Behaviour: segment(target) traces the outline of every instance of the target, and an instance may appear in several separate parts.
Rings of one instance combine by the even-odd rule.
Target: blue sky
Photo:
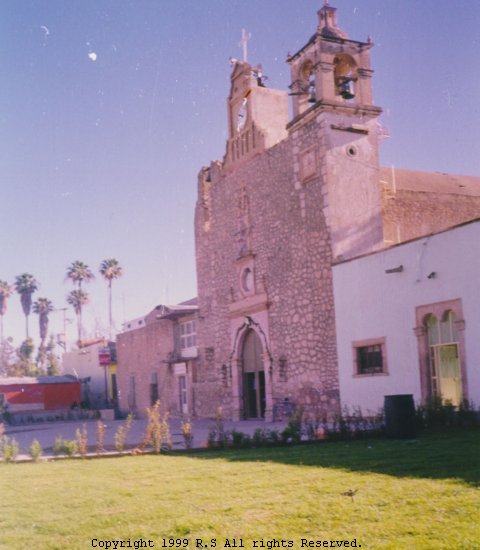
[[[199,168],[223,157],[227,132],[226,98],[229,92],[230,56],[241,57],[239,42],[242,27],[250,33],[249,62],[262,64],[270,87],[286,89],[289,83],[289,66],[285,62],[287,53],[300,49],[315,31],[321,0],[83,0],[0,0],[0,59],[3,73],[0,91],[0,163],[1,249],[0,279],[11,282],[22,272],[32,272],[42,285],[34,297],[49,297],[57,308],[65,307],[65,297],[72,287],[65,280],[66,267],[75,260],[85,261],[95,272],[103,258],[116,257],[124,267],[125,276],[114,284],[114,317],[118,328],[127,320],[144,315],[159,303],[174,303],[196,295],[193,217]],[[480,175],[480,138],[479,113],[480,81],[478,54],[480,46],[480,3],[469,0],[448,1],[442,0],[333,0],[340,26],[354,39],[365,40],[370,34],[376,45],[372,52],[375,102],[385,110],[381,120],[392,136],[381,145],[381,164],[414,169]],[[92,303],[85,308],[85,327],[89,333],[107,328],[107,286],[99,277],[88,287]],[[19,343],[24,334],[24,320],[18,295],[13,295],[5,319],[5,333]],[[62,314],[51,315],[51,332],[62,332]],[[37,337],[37,317],[31,315],[30,332]],[[68,335],[73,342],[77,329],[73,322]]]

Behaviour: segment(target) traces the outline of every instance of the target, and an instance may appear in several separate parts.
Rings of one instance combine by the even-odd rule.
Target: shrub
[[[280,433],[276,430],[272,429],[267,431],[267,442],[272,445],[279,445],[281,441],[281,437]]]
[[[161,419],[160,428],[160,434],[161,448],[164,450],[171,450],[172,446],[172,442],[170,429],[170,425],[168,420],[169,418],[169,413],[166,411]]]
[[[117,429],[114,438],[115,447],[118,452],[123,452],[127,436],[132,424],[133,420],[133,415],[129,414],[127,417],[124,425],[120,425]]]
[[[77,442],[74,440],[64,440],[63,445],[63,451],[67,456],[71,457],[75,454],[76,454],[78,449]]]
[[[104,441],[105,431],[106,427],[102,420],[97,420],[96,427],[96,454],[100,454],[105,451],[104,446]]]
[[[29,453],[31,457],[34,462],[38,462],[43,454],[43,450],[41,445],[37,439],[34,439],[31,444],[29,448]]]
[[[225,430],[224,423],[223,411],[222,407],[218,407],[216,414],[215,422],[217,435],[217,440],[219,443],[221,448],[225,448],[228,444],[229,436],[228,432]]]
[[[463,427],[478,426],[480,423],[480,417],[478,411],[476,411],[474,405],[471,401],[465,399],[460,403],[457,414],[458,424]]]
[[[268,440],[267,434],[265,430],[261,428],[256,428],[252,437],[252,443],[254,447],[261,447],[266,445]]]
[[[170,428],[168,420],[169,415],[167,411],[162,415],[160,411],[160,401],[157,400],[152,408],[147,408],[147,424],[142,442],[140,448],[144,448],[151,445],[157,454],[164,450],[170,450],[172,446]]]
[[[185,448],[189,450],[192,448],[193,444],[193,437],[192,426],[191,421],[188,419],[181,423],[181,430],[185,445]]]
[[[233,429],[230,433],[232,444],[235,448],[243,448],[245,449],[253,447],[252,437],[248,434]]]
[[[207,439],[207,447],[209,448],[213,448],[217,447],[217,431],[216,426],[212,425],[213,426],[209,426],[208,430]]]
[[[287,425],[285,429],[281,432],[281,438],[283,443],[290,443],[297,444],[301,441],[302,431],[302,424],[303,410],[300,409],[295,412],[289,420]]]
[[[249,434],[243,434],[242,444],[241,446],[246,449],[252,447],[252,440]]]
[[[239,448],[243,446],[245,435],[243,432],[235,430],[231,430],[232,443],[235,448]]]
[[[459,427],[474,426],[479,424],[479,416],[473,404],[468,400],[463,400],[456,409],[451,402],[442,400],[441,396],[433,396],[420,405],[416,406],[416,420],[418,429],[434,429],[458,426]]]
[[[216,412],[215,420],[215,424],[209,427],[207,439],[207,446],[210,448],[224,448],[228,446],[230,437],[229,433],[224,426],[223,411],[221,407],[219,407]]]
[[[82,428],[78,428],[76,431],[76,439],[77,447],[78,451],[82,458],[86,457],[88,450],[88,439],[87,428],[85,423]]]
[[[1,448],[3,459],[5,463],[10,463],[15,462],[18,456],[19,451],[19,447],[18,443],[14,438],[10,439],[9,437],[4,435],[2,438]]]
[[[57,436],[54,444],[53,451],[55,455],[62,453],[64,450],[64,441],[62,437],[61,436]]]

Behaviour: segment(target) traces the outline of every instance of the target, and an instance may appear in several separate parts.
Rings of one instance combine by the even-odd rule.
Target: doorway
[[[179,398],[180,412],[183,414],[188,414],[188,407],[187,384],[187,380],[185,375],[178,376],[179,392]]]
[[[249,329],[246,334],[243,344],[242,355],[243,381],[243,388],[244,414],[245,418],[264,418],[266,405],[265,388],[265,375],[262,354],[262,345],[260,339],[254,330]]]

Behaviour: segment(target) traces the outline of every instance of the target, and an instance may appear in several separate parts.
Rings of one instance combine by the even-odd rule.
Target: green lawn
[[[150,455],[94,460],[67,460],[36,464],[0,464],[0,548],[17,549],[70,548],[105,548],[103,541],[129,541],[132,549],[141,539],[155,548],[169,547],[168,537],[180,538],[181,547],[195,548],[197,538],[205,545],[216,538],[216,548],[224,548],[227,538],[230,545],[243,543],[245,549],[253,548],[253,540],[263,541],[263,548],[273,547],[271,541],[292,541],[291,548],[301,548],[301,538],[311,541],[354,541],[363,548],[432,549],[480,549],[480,431],[469,431],[424,437],[415,442],[378,440],[327,443],[285,448],[200,453],[189,455]]]

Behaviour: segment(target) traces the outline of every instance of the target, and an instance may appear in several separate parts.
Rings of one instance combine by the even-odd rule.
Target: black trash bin
[[[416,430],[415,407],[412,394],[401,394],[399,395],[388,395],[384,397],[385,425],[387,437],[401,439],[412,439],[416,437]]]

